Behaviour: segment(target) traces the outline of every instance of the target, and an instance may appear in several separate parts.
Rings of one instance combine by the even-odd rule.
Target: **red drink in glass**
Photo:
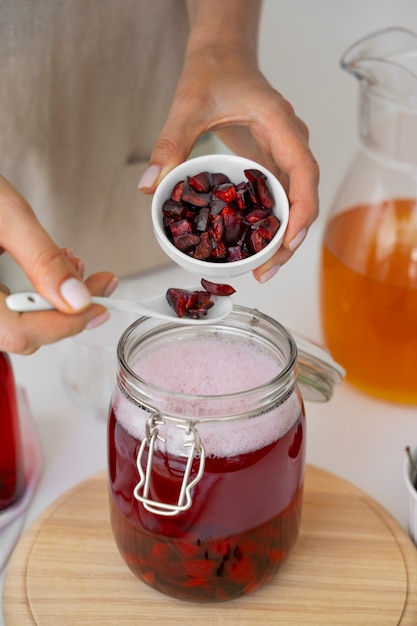
[[[12,366],[9,356],[5,352],[0,352],[0,429],[1,433],[0,440],[0,511],[5,509],[12,505],[23,493],[25,485],[20,433],[20,428],[15,384]]]
[[[274,380],[280,369],[270,356],[249,344],[211,337],[212,351],[199,339],[179,345],[160,346],[132,368],[148,381],[162,380],[168,392],[165,401],[178,402],[177,392],[184,394],[188,414],[193,406],[194,415],[203,414],[197,426],[206,455],[203,475],[193,488],[191,508],[171,516],[158,515],[148,510],[135,498],[134,491],[139,481],[137,461],[148,413],[131,403],[119,389],[115,393],[109,419],[109,478],[111,519],[114,537],[123,558],[137,576],[157,590],[180,599],[201,602],[229,600],[253,591],[270,580],[286,560],[296,541],[300,525],[305,457],[305,420],[303,404],[298,390],[293,388],[266,410],[251,411],[248,397],[238,399],[240,391],[244,396],[251,382],[257,388]],[[174,434],[168,432],[167,444],[160,444],[153,454],[149,496],[155,502],[177,503],[187,462],[178,443],[178,429],[171,425]],[[223,398],[223,416],[250,411],[246,417],[211,423],[203,399],[200,404],[192,400],[197,389],[204,395],[206,384],[208,390]],[[190,480],[197,475],[201,459],[197,453],[193,461]],[[181,376],[187,363],[193,363],[192,374]],[[228,376],[227,370],[235,371],[239,363],[239,377]],[[146,451],[140,463],[146,468],[148,457]],[[202,372],[211,372],[206,382]],[[220,395],[229,392],[235,396]]]
[[[228,600],[255,590],[273,577],[289,554],[297,539],[300,524],[302,496],[303,456],[300,447],[304,430],[304,420],[302,416],[284,437],[263,449],[229,458],[207,458],[203,479],[196,485],[191,509],[173,518],[158,517],[144,509],[132,496],[138,480],[135,464],[139,443],[118,425],[112,412],[110,419],[111,450],[110,454],[111,498],[111,517],[114,535],[120,551],[128,565],[137,576],[165,594],[193,601]],[[154,466],[157,477],[154,486],[155,492],[161,493],[167,490],[166,467],[170,468],[170,488],[177,492],[183,476],[185,461],[159,454]]]

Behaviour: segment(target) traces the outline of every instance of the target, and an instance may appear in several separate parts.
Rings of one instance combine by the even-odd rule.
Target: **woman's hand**
[[[306,235],[310,226],[318,214],[318,196],[319,168],[309,148],[307,127],[296,115],[290,103],[270,85],[258,68],[256,51],[259,13],[259,3],[255,0],[189,0],[192,27],[184,67],[168,117],[152,152],[149,168],[140,181],[139,189],[150,194],[165,174],[188,157],[198,138],[209,131],[216,131],[220,139],[234,152],[263,164],[278,177],[286,190],[290,204],[290,218],[283,245],[273,257],[254,271],[255,278],[263,283],[274,275],[280,265],[287,262]]]
[[[92,328],[107,320],[109,315],[104,307],[91,303],[91,295],[110,295],[117,285],[117,280],[114,275],[108,272],[102,272],[92,275],[84,282],[82,277],[83,271],[83,264],[71,251],[58,248],[37,220],[26,200],[0,175],[0,253],[9,253],[21,267],[32,283],[35,290],[53,304],[56,310],[40,312],[20,313],[12,312],[6,307],[5,300],[11,286],[0,285],[0,350],[20,354],[31,354],[41,346],[78,333],[86,328]]]

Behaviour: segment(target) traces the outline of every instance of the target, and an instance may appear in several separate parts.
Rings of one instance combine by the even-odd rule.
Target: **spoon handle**
[[[54,306],[36,292],[21,292],[8,295],[6,298],[6,304],[9,310],[16,312],[26,312],[47,310],[51,310],[55,308]]]
[[[9,309],[15,312],[28,312],[48,310],[53,310],[55,307],[36,292],[23,292],[11,294],[6,298],[6,304]],[[102,305],[112,310],[146,314],[149,310],[146,306],[142,305],[136,301],[132,301],[127,299],[122,299],[92,296],[92,302]]]

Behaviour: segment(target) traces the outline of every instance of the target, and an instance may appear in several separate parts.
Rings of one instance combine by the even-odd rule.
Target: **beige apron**
[[[85,260],[87,273],[103,269],[126,275],[152,269],[169,262],[153,238],[150,218],[150,197],[137,192],[137,183],[146,166],[150,151],[164,121],[181,68],[188,30],[185,6],[181,0],[0,0],[0,171],[28,200],[42,223],[59,246],[75,247],[76,254]],[[10,275],[10,263],[5,253],[0,259],[0,280],[14,289],[21,287],[22,280]]]

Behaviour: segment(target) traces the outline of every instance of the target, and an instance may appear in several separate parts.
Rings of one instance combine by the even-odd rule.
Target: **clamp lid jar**
[[[289,556],[297,540],[301,516],[305,462],[305,415],[302,397],[297,385],[297,346],[291,335],[275,320],[257,311],[236,306],[230,316],[221,322],[200,327],[189,327],[142,318],[129,327],[122,336],[118,348],[118,378],[109,415],[109,481],[112,530],[119,550],[132,571],[146,583],[164,593],[180,599],[201,602],[229,600],[253,591],[270,580]]]

